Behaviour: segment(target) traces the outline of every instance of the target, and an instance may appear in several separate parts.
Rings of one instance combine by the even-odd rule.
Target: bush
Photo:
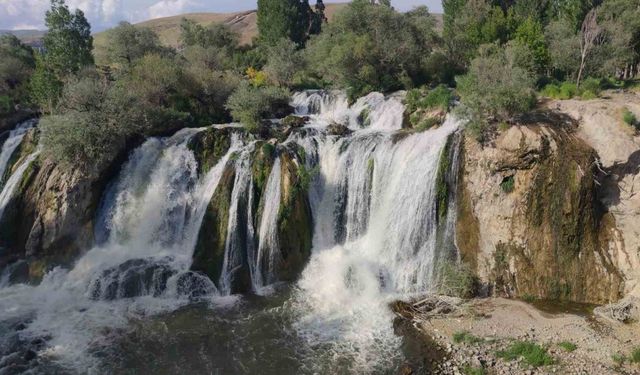
[[[483,48],[479,56],[473,60],[467,74],[457,78],[458,88],[462,103],[468,110],[467,118],[480,122],[486,122],[488,116],[500,120],[508,120],[514,115],[528,111],[535,105],[534,84],[534,79],[528,71],[515,65],[513,61],[508,58],[509,52],[503,47],[492,45]]]
[[[452,261],[442,261],[438,268],[436,289],[437,293],[445,295],[463,298],[469,298],[473,297],[476,291],[477,283],[477,278],[474,273],[468,265],[456,263]]]
[[[634,113],[629,110],[628,108],[624,108],[623,111],[622,115],[623,121],[629,125],[633,126],[637,128],[638,127],[638,123],[637,118]]]
[[[522,357],[527,364],[536,367],[551,365],[555,363],[554,359],[547,353],[547,349],[534,343],[530,342],[517,341],[505,350],[496,352],[498,357],[511,361]]]
[[[408,112],[413,112],[419,109],[439,109],[446,112],[448,110],[453,99],[453,95],[450,89],[444,85],[438,85],[437,87],[425,93],[425,89],[413,89],[407,92],[405,99],[405,104]]]
[[[632,363],[640,363],[640,347],[637,347],[632,350],[629,360]]]
[[[235,120],[240,122],[252,131],[257,129],[261,119],[278,117],[284,114],[283,110],[288,107],[290,96],[289,91],[282,88],[270,86],[260,87],[255,87],[245,82],[229,97],[226,106]]]
[[[615,364],[619,366],[621,366],[627,359],[625,355],[624,354],[616,353],[612,355],[612,359]]]
[[[515,185],[515,181],[514,176],[509,176],[504,178],[500,185],[501,188],[504,193],[508,194],[512,192],[513,192]]]
[[[577,345],[571,342],[567,341],[563,341],[558,344],[558,346],[568,352],[572,352],[576,350],[577,349]]]

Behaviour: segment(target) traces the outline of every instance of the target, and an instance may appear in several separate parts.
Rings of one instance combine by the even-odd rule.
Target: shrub
[[[473,335],[470,332],[466,331],[460,331],[453,334],[453,341],[456,343],[475,344],[482,342],[483,342],[483,339]]]
[[[477,283],[477,279],[474,273],[469,266],[465,264],[461,264],[451,261],[442,261],[438,267],[436,291],[440,294],[464,298],[470,298],[475,294]]]
[[[500,184],[501,190],[507,194],[513,192],[515,185],[515,181],[514,176],[506,176]]]
[[[638,123],[637,118],[634,113],[629,110],[628,108],[624,108],[623,111],[622,115],[623,121],[629,125],[633,126],[637,128],[638,127]]]
[[[225,107],[231,112],[231,115],[235,120],[240,122],[252,131],[257,129],[261,120],[270,117],[275,117],[281,114],[282,110],[288,106],[290,95],[288,90],[282,88],[270,86],[260,87],[255,87],[245,82],[238,87],[238,88],[229,98]]]
[[[496,352],[497,356],[506,360],[515,360],[521,357],[523,358],[525,363],[535,367],[550,365],[554,363],[554,359],[547,353],[547,349],[534,343],[530,342],[517,341],[507,348],[506,350]]]
[[[580,88],[581,94],[580,94],[584,99],[585,94],[588,92],[595,96],[596,97],[600,94],[602,85],[600,79],[592,78],[587,78],[581,82]]]
[[[637,347],[632,350],[632,351],[629,359],[631,363],[640,363],[640,347]]]
[[[563,83],[562,83],[559,89],[560,90],[558,99],[569,99],[573,98],[576,94],[578,90],[576,84],[571,82],[565,82]]]
[[[627,359],[625,355],[624,354],[616,353],[612,355],[612,359],[615,364],[619,366],[623,364]]]
[[[558,346],[568,352],[572,352],[576,350],[577,349],[577,345],[569,341],[564,341],[559,343],[558,342]]]
[[[435,126],[439,125],[439,119],[434,117],[428,117],[419,121],[417,125],[414,126],[414,129],[418,132],[422,132],[427,130]]]
[[[480,51],[480,55],[472,61],[467,75],[457,77],[458,89],[462,104],[469,109],[467,118],[473,118],[477,121],[485,122],[488,117],[504,120],[510,119],[514,115],[528,111],[535,105],[534,84],[534,79],[528,71],[514,64],[512,60],[508,58],[509,52],[503,47],[492,45],[485,47]]]
[[[437,109],[444,111],[448,110],[453,100],[453,95],[450,89],[444,85],[440,85],[431,90],[426,90],[425,88],[413,89],[408,91],[404,101],[406,106],[406,110],[408,113],[412,113],[420,109],[428,110]]]

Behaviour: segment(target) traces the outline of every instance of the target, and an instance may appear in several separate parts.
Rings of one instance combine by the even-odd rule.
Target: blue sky
[[[138,22],[149,19],[174,15],[190,12],[230,12],[244,10],[255,9],[257,0],[67,0],[67,4],[74,8],[78,7],[85,12],[95,31],[99,31],[112,26],[123,20],[134,22]],[[45,11],[49,6],[50,0],[0,0],[0,29],[44,29],[43,20]],[[441,12],[441,0],[391,0],[395,8],[402,10],[407,10],[420,5],[427,5],[434,12]],[[339,1],[325,0],[325,2],[345,2]],[[311,4],[315,4],[315,0],[310,0]]]

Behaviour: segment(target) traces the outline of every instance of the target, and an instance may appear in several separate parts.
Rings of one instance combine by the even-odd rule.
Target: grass
[[[547,85],[540,91],[540,95],[546,97],[564,100],[579,97],[584,100],[597,99],[604,85],[601,79],[588,78],[581,82],[580,88],[574,82],[564,82],[556,84],[552,83]]]
[[[512,192],[513,192],[515,185],[514,176],[509,176],[504,178],[500,185],[501,188],[504,193],[508,194]]]
[[[616,365],[621,366],[627,359],[625,355],[624,354],[616,353],[612,355],[612,359]]]
[[[525,294],[522,296],[522,300],[528,303],[532,303],[536,301],[536,297],[533,295],[529,294]]]
[[[453,334],[453,341],[456,343],[463,343],[468,344],[470,345],[479,343],[484,341],[483,339],[474,335],[467,331],[460,331]]]
[[[632,350],[629,360],[632,363],[636,363],[636,364],[640,363],[640,347],[637,347]]]
[[[577,349],[577,345],[569,341],[564,341],[559,343],[558,342],[558,346],[568,352],[572,352],[576,350]]]
[[[511,361],[522,357],[525,363],[534,367],[546,366],[555,363],[554,359],[547,353],[547,349],[537,344],[531,342],[517,341],[503,351],[499,351],[496,353],[498,357]]]
[[[473,367],[468,365],[463,368],[463,373],[466,375],[484,375],[487,373],[485,369],[481,367]]]

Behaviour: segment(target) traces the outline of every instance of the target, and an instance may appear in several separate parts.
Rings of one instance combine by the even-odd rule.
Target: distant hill
[[[257,24],[257,12],[254,10],[249,11],[230,13],[192,13],[162,18],[154,19],[136,24],[137,26],[148,27],[157,33],[162,43],[169,46],[177,47],[179,43],[180,25],[182,18],[190,19],[202,25],[208,25],[212,23],[223,23],[228,25],[240,35],[240,40],[242,44],[249,44],[258,33]],[[96,33],[94,43],[97,57],[99,57],[106,45],[106,32]],[[347,4],[326,4],[325,14],[330,21],[337,11]]]
[[[0,34],[12,34],[19,38],[22,42],[33,47],[38,47],[42,46],[42,39],[46,32],[47,31],[26,29],[24,30],[0,30]]]

